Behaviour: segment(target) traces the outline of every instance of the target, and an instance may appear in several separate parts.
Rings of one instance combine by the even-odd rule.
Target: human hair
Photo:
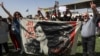
[[[34,29],[36,29],[38,26],[40,26],[46,36],[48,35],[55,35],[49,38],[51,38],[55,36],[57,37],[58,36],[59,37],[59,35],[63,35],[64,32],[68,31],[68,30],[70,31],[73,28],[70,26],[68,27],[66,26],[66,24],[62,23],[59,24],[59,23],[52,22],[52,23],[51,22],[46,22],[44,21],[44,22],[37,22],[37,24],[35,25]],[[66,26],[66,27],[63,27],[63,26]],[[48,26],[48,25],[50,25]],[[51,26],[49,27],[49,26]],[[58,35],[56,36],[56,35]],[[67,33],[66,33],[67,34]],[[48,38],[48,37],[47,38]]]
[[[40,9],[39,11],[38,9],[37,13],[41,13]]]
[[[1,16],[0,16],[1,19],[3,17]]]
[[[15,19],[16,17],[17,12],[19,16],[19,17],[23,17],[20,12],[16,11],[13,16]]]

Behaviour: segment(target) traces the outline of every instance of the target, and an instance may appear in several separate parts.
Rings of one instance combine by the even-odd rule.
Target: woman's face
[[[45,34],[42,29],[41,26],[37,26],[36,31],[35,30],[36,37],[44,37],[45,35]]]
[[[19,13],[15,13],[15,16],[16,18],[20,18],[20,14]]]

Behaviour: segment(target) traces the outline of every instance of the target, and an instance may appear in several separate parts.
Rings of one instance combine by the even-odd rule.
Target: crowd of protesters
[[[37,15],[35,15],[34,19],[39,20],[44,20],[59,21],[75,21],[80,20],[78,21],[82,21],[86,22],[84,24],[87,22],[87,25],[86,25],[82,25],[81,35],[82,35],[83,52],[83,56],[86,56],[89,51],[89,55],[91,56],[94,56],[95,44],[95,30],[96,26],[95,28],[94,25],[95,27],[94,22],[92,22],[93,24],[92,29],[89,28],[90,30],[89,29],[87,33],[86,30],[87,28],[88,30],[88,26],[86,26],[90,23],[91,23],[91,20],[90,20],[86,19],[90,17],[89,16],[86,12],[85,14],[74,17],[72,17],[72,13],[71,13],[70,9],[67,8],[65,12],[63,12],[63,16],[62,16],[60,11],[59,10],[55,10],[51,13],[49,12],[45,12],[45,17],[41,12],[41,10],[39,10],[37,11]],[[6,13],[8,14],[8,18],[7,19],[3,19],[0,15],[0,56],[2,56],[2,45],[3,45],[6,51],[6,53],[9,53],[9,48],[7,43],[8,41],[8,34],[9,34],[13,44],[16,50],[16,51],[20,52],[24,51],[22,49],[22,45],[20,31],[20,26],[19,19],[20,21],[23,17],[20,12],[17,11],[13,13],[15,14],[11,15],[9,11],[4,7],[3,3],[0,4],[1,7],[5,12]],[[92,21],[95,21],[95,22],[98,21],[94,18],[98,18],[97,14],[96,5],[92,3],[91,4],[91,8],[93,9],[94,17]],[[86,15],[87,17],[85,20]],[[86,46],[89,45],[91,46]],[[88,47],[88,51],[87,49]]]
[[[51,12],[47,11],[45,12],[45,16],[43,16],[43,13],[42,15],[41,10],[39,10],[37,11],[37,15],[35,15],[34,19],[39,20],[44,20],[57,21],[75,21],[80,20],[78,21],[83,21],[82,16],[83,15],[79,15],[74,17],[73,18],[72,13],[69,9],[70,8],[66,8],[66,11],[62,12],[64,13],[62,14],[63,13],[58,10],[56,10],[58,11],[54,10]]]

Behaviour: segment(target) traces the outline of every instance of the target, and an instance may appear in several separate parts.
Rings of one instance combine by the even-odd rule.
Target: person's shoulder
[[[3,18],[2,21],[6,23],[7,23],[7,19],[5,18]]]
[[[100,18],[97,18],[97,21],[100,21]]]

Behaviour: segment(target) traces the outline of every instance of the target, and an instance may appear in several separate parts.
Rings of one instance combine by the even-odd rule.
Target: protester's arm
[[[99,15],[99,13],[96,8],[96,4],[95,4],[92,2],[90,2],[90,5],[93,12],[94,18],[97,18]]]
[[[72,16],[72,15],[71,11],[69,11],[70,15],[71,18]]]
[[[13,17],[8,10],[4,7],[3,3],[3,1],[0,5],[4,11],[8,14],[11,19],[13,19]]]
[[[82,30],[83,22],[81,22],[80,31]]]

